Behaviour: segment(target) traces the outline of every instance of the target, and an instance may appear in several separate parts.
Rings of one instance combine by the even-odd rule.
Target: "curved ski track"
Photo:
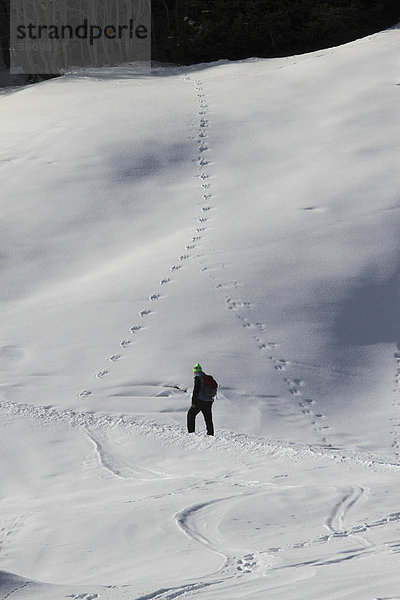
[[[266,457],[297,461],[311,460],[320,461],[333,460],[342,464],[357,465],[373,471],[400,472],[400,465],[391,464],[372,456],[340,453],[322,446],[309,446],[296,443],[271,442],[253,436],[222,431],[211,440],[205,436],[186,434],[181,427],[174,425],[162,425],[153,421],[122,415],[76,412],[72,410],[60,410],[53,407],[37,407],[9,402],[1,402],[0,410],[4,414],[32,420],[40,426],[63,423],[72,428],[76,435],[86,437],[91,442],[99,467],[121,480],[137,479],[137,475],[147,478],[171,477],[167,474],[147,469],[138,470],[138,466],[134,463],[121,466],[103,447],[108,433],[117,430],[136,436],[145,436],[156,440],[164,446],[176,446],[188,449],[199,448],[203,455],[217,456],[229,453],[240,459],[239,471],[247,470],[249,464],[255,466]],[[329,549],[327,558],[325,549],[312,563],[316,566],[356,558],[376,549],[362,535],[375,528],[400,524],[400,512],[391,513],[376,520],[345,528],[349,512],[363,496],[364,490],[359,487],[338,488],[339,498],[324,522],[329,532],[312,539],[300,540],[295,543],[248,552],[242,555],[231,555],[207,536],[207,531],[217,531],[220,513],[213,513],[223,502],[228,504],[265,493],[260,485],[252,487],[251,482],[245,482],[244,489],[235,495],[230,495],[190,505],[175,514],[176,526],[186,535],[209,551],[221,555],[221,566],[213,573],[204,575],[195,582],[189,582],[177,587],[159,590],[134,600],[169,600],[198,593],[201,589],[220,586],[236,579],[261,577],[277,569],[296,565],[285,563],[283,567],[276,564],[275,557],[307,546],[327,544],[338,538],[356,537],[364,543],[352,555],[334,554],[336,547]],[[186,485],[181,488],[168,491],[161,497],[180,494],[184,497],[188,490]],[[196,483],[194,488],[201,492],[209,489],[210,480]],[[389,552],[398,552],[397,547],[390,547]],[[384,544],[383,551],[388,551],[389,542]],[[212,527],[204,530],[204,524],[211,523]]]
[[[243,459],[251,458],[253,463],[257,461],[256,457],[285,457],[295,462],[307,459],[331,461],[356,465],[376,471],[400,472],[400,464],[389,462],[383,458],[365,453],[334,449],[321,445],[268,439],[251,435],[219,430],[218,435],[211,440],[206,436],[187,433],[183,427],[173,424],[161,424],[156,421],[127,415],[115,415],[104,413],[80,412],[72,410],[61,410],[51,406],[39,406],[3,401],[0,404],[0,412],[10,415],[28,418],[45,425],[52,422],[68,424],[76,433],[85,435],[90,441],[100,464],[109,470],[114,470],[105,461],[101,443],[99,439],[105,432],[118,428],[132,434],[156,439],[163,445],[192,449],[196,448],[210,454],[228,453]]]

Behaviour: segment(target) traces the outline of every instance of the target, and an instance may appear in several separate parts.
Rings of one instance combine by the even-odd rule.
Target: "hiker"
[[[187,415],[187,428],[189,433],[195,432],[195,420],[199,412],[202,412],[206,425],[207,435],[214,436],[214,427],[212,417],[212,406],[217,388],[217,384],[213,378],[203,373],[202,368],[198,362],[193,368],[194,378],[194,387],[192,397],[192,403]]]

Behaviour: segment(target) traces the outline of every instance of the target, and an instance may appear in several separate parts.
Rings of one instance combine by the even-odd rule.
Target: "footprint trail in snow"
[[[198,122],[196,142],[197,146],[197,156],[193,161],[200,167],[197,177],[200,181],[201,204],[200,213],[197,218],[197,225],[190,239],[186,244],[182,253],[170,267],[169,274],[160,278],[158,285],[161,291],[154,291],[148,295],[148,305],[143,307],[138,314],[141,320],[147,323],[154,311],[154,307],[165,297],[165,291],[175,276],[179,275],[184,267],[185,262],[189,260],[205,232],[209,214],[213,207],[209,203],[211,198],[209,176],[205,168],[209,163],[206,157],[209,147],[207,143],[209,122],[207,118],[208,105],[201,81],[196,79],[193,83],[190,76],[186,75],[182,77],[183,82],[193,84],[198,108]],[[137,335],[145,329],[144,325],[135,324],[128,327],[131,336],[121,340],[119,346],[121,351],[128,351],[137,339]],[[122,353],[110,355],[108,359],[110,366],[98,370],[94,377],[99,381],[110,375],[112,370],[112,364],[123,358]],[[81,399],[90,396],[93,392],[88,388],[82,390],[78,395]]]

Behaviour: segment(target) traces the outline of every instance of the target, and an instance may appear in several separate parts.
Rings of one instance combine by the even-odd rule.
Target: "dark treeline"
[[[223,58],[234,60],[255,56],[264,57],[275,57],[311,51],[344,43],[396,24],[400,19],[400,0],[291,0],[210,0],[206,3],[198,0],[152,0],[152,60],[185,64],[211,61]],[[0,59],[9,67],[9,10],[10,0],[0,0],[0,38],[1,50]]]
[[[185,64],[216,60],[222,58],[234,60],[255,56],[262,57],[274,57],[306,52],[338,45],[375,32],[398,23],[400,19],[400,0],[394,0],[278,0],[210,0],[206,3],[195,0],[152,0],[153,35],[153,59]]]
[[[10,55],[9,50],[9,26],[10,4],[10,0],[0,0],[0,61],[4,64],[9,68]]]

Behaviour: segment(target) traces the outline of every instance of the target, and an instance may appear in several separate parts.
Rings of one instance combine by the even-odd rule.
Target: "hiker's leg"
[[[207,431],[207,435],[214,435],[214,427],[212,417],[212,402],[208,402],[204,401],[202,404],[202,413],[204,417],[205,422]]]
[[[191,433],[195,432],[195,422],[197,414],[200,412],[200,408],[196,406],[191,406],[187,414],[187,429],[189,433]]]

